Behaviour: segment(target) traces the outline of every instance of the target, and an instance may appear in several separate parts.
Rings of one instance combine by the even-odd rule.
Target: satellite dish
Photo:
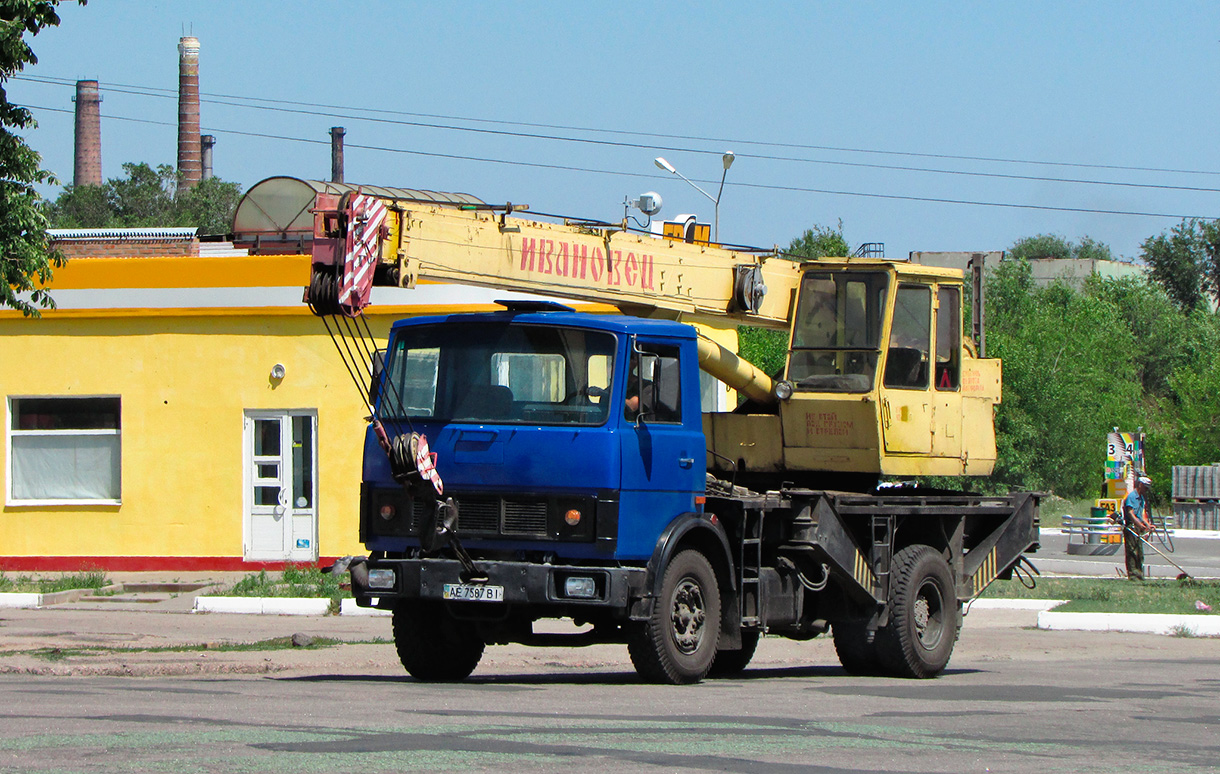
[[[659,213],[662,208],[662,198],[660,194],[650,191],[643,194],[632,204],[647,216],[651,217]]]

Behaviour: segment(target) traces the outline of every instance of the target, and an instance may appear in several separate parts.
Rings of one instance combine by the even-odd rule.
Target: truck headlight
[[[371,589],[393,589],[395,586],[395,574],[393,569],[369,569],[368,576],[367,587]]]
[[[565,596],[573,598],[582,598],[589,599],[597,597],[597,592],[595,580],[590,577],[572,576],[565,579],[564,592]]]

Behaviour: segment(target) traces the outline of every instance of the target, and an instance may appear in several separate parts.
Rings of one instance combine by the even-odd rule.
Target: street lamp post
[[[680,173],[675,167],[662,157],[658,157],[653,161],[657,167],[675,175],[693,187],[711,201],[714,205],[714,241],[719,242],[718,229],[718,208],[727,172],[735,159],[733,152],[729,151],[723,154],[722,158],[723,168],[722,177],[717,195],[713,197],[692,181]]]

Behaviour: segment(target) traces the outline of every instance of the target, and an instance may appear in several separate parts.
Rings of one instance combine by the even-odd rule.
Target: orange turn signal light
[[[564,518],[566,523],[570,526],[576,526],[580,523],[582,516],[581,511],[574,509],[566,511]]]

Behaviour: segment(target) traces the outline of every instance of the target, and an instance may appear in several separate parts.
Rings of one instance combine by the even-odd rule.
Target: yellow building
[[[310,270],[306,255],[141,255],[139,240],[126,235],[128,257],[77,257],[57,271],[50,290],[59,308],[30,320],[11,310],[0,311],[0,388],[5,410],[5,441],[0,453],[6,492],[0,521],[0,570],[236,570],[320,562],[360,551],[357,516],[363,439],[368,411],[322,320],[311,315],[301,298]],[[367,319],[373,335],[383,340],[393,320],[406,315],[495,309],[494,300],[524,295],[446,285],[427,285],[414,290],[377,288]],[[164,241],[171,230],[151,230]]]

